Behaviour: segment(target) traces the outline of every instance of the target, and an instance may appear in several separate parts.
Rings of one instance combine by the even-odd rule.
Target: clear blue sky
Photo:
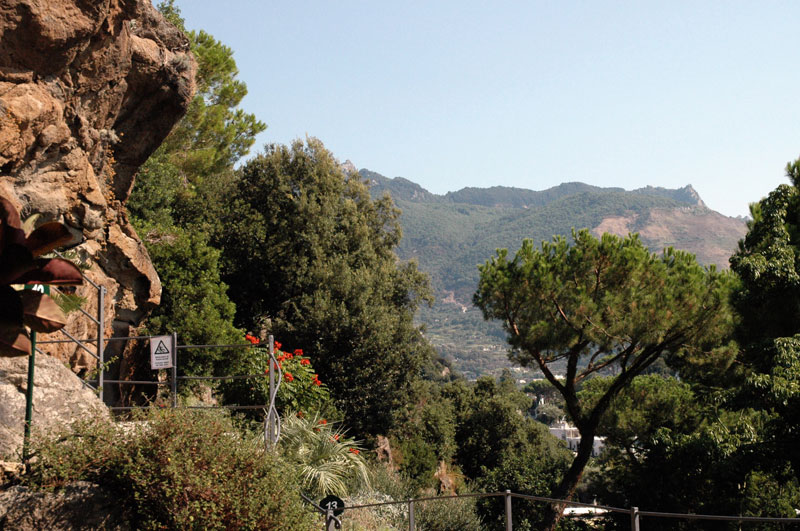
[[[507,185],[541,190],[569,180],[630,189],[649,185],[675,188],[691,183],[710,207],[728,215],[746,215],[748,206],[785,181],[784,164],[800,156],[800,2],[675,1],[662,2],[418,1],[348,1],[176,0],[189,29],[203,29],[231,47],[249,94],[241,106],[269,125],[255,147],[272,142],[287,143],[307,135],[319,137],[338,158],[391,177],[405,176],[437,194],[470,186]]]

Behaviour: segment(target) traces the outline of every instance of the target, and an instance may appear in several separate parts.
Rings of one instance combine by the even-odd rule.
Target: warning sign
[[[172,336],[156,336],[150,338],[151,362],[151,369],[155,370],[160,369],[172,368],[173,364],[172,341]]]

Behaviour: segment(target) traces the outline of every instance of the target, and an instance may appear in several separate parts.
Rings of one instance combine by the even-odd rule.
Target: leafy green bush
[[[419,434],[399,441],[399,470],[401,475],[413,492],[418,492],[434,486],[434,475],[438,462],[433,449],[423,439]]]
[[[289,349],[281,350],[282,344],[276,340],[274,353],[282,374],[282,380],[277,390],[276,407],[282,414],[286,412],[302,412],[308,414],[320,413],[327,416],[336,415],[327,385],[321,382],[309,356],[300,349]],[[255,405],[269,403],[269,379],[266,377],[258,379],[229,381],[221,386],[226,403]],[[247,350],[246,354],[240,356],[234,368],[234,373],[256,375],[268,375],[270,359],[268,347],[257,338],[248,334],[244,338],[253,344],[253,348]],[[277,366],[275,372],[277,378]]]
[[[33,449],[37,457],[26,480],[32,487],[52,489],[80,480],[96,482],[114,491],[131,510],[135,526],[141,529],[311,529],[315,518],[299,498],[298,472],[278,456],[265,451],[259,437],[238,428],[227,414],[216,412],[200,412],[189,410],[151,410],[140,414],[126,431],[106,420],[87,420],[73,426],[70,433],[44,437],[34,442]]]
[[[415,521],[417,528],[421,531],[479,531],[486,528],[476,513],[476,507],[475,498],[460,498],[458,499],[450,499],[419,502],[415,505]]]

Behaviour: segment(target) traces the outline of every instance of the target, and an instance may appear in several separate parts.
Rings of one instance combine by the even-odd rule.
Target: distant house
[[[577,453],[580,440],[580,434],[578,429],[565,421],[566,420],[562,420],[549,427],[550,433],[559,439],[565,442],[568,448],[573,452]],[[598,457],[604,448],[605,437],[598,437],[594,437],[592,452],[592,457]]]

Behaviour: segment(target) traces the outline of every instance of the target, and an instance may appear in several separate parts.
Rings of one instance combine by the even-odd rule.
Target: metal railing
[[[105,362],[104,358],[105,344],[108,339],[105,338],[105,327],[106,323],[104,307],[105,303],[106,288],[94,282],[81,271],[81,276],[97,293],[97,312],[94,316],[82,308],[78,307],[78,311],[91,321],[95,328],[95,338],[77,339],[63,327],[58,331],[68,339],[54,340],[44,340],[38,341],[38,345],[73,343],[92,357],[95,361],[96,378],[81,379],[83,385],[101,395],[104,382],[104,368]],[[55,285],[50,287],[63,294],[63,290]],[[53,251],[58,257],[65,259],[64,255],[57,251]],[[88,345],[94,342],[94,350]],[[38,347],[37,352],[43,353]]]
[[[467,494],[418,498],[398,501],[383,502],[341,507],[342,514],[348,511],[391,505],[406,505],[408,512],[408,531],[416,531],[415,514],[415,503],[456,499],[498,497],[504,497],[505,519],[505,531],[513,531],[513,498],[576,507],[582,507],[595,509],[599,512],[590,517],[594,518],[606,513],[617,513],[630,515],[631,531],[640,531],[640,522],[643,517],[679,519],[688,520],[724,521],[744,523],[771,523],[785,526],[800,527],[800,518],[780,518],[676,513],[653,511],[643,511],[636,507],[632,507],[628,509],[552,498],[515,493],[508,490],[501,492]],[[311,505],[316,511],[325,516],[325,531],[331,531],[341,528],[341,516],[335,516],[332,510],[323,508],[318,505],[301,493],[302,499]]]
[[[265,425],[265,439],[268,446],[274,446],[280,435],[281,422],[275,406],[276,396],[282,380],[282,371],[280,365],[274,355],[274,336],[269,336],[268,352],[270,360],[268,373],[263,375],[242,375],[208,376],[178,375],[178,350],[193,349],[220,349],[253,348],[253,343],[236,344],[178,345],[176,332],[170,334],[173,359],[170,380],[163,381],[107,379],[105,375],[106,370],[105,349],[107,343],[117,341],[149,340],[156,336],[129,336],[105,337],[105,302],[106,288],[96,283],[81,272],[82,278],[97,291],[97,312],[96,316],[79,307],[78,311],[90,320],[95,329],[95,337],[87,338],[78,338],[63,328],[58,331],[67,339],[40,340],[36,348],[37,352],[44,354],[38,345],[56,344],[73,344],[90,355],[95,361],[95,369],[96,377],[81,378],[82,384],[97,394],[105,404],[106,400],[104,389],[104,384],[170,386],[170,401],[173,408],[178,406],[178,381],[206,381],[269,378],[269,404],[254,405],[184,406],[189,409],[202,409],[219,408],[241,410],[251,410],[262,409],[266,410]],[[140,409],[147,406],[110,406],[109,409],[118,411]],[[65,258],[63,254],[53,251],[61,258]],[[95,346],[94,351],[89,345]]]

